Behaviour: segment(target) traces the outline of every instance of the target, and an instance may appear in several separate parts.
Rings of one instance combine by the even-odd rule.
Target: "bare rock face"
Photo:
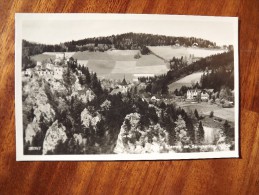
[[[107,110],[111,107],[111,102],[109,100],[106,100],[101,104],[101,108]]]
[[[82,134],[74,134],[73,136],[75,140],[78,144],[82,144],[83,143],[83,139]]]
[[[74,91],[71,95],[71,97],[73,97],[77,96],[78,99],[85,103],[92,101],[96,96],[95,96],[94,92],[90,89],[81,89],[83,90]]]
[[[41,131],[41,130],[37,122],[35,121],[37,120],[33,120],[32,122],[28,124],[26,129],[25,130],[25,142],[29,142],[31,146],[33,138],[37,133],[37,132]]]
[[[79,84],[79,80],[77,76],[76,79],[75,83],[74,83],[72,88],[74,92],[75,91],[82,90],[82,87],[80,83]]]
[[[49,151],[53,152],[55,148],[59,141],[65,142],[67,138],[67,136],[65,132],[66,128],[61,124],[57,122],[59,121],[55,121],[49,128],[46,133],[45,138],[43,144],[43,155],[47,154],[48,150]]]
[[[23,93],[25,97],[25,99],[23,103],[23,112],[24,114],[28,113],[28,111],[32,109],[33,111],[33,117],[32,122],[26,125],[25,123],[25,141],[30,143],[31,145],[34,137],[36,136],[37,132],[41,131],[41,129],[39,125],[39,120],[44,120],[40,122],[46,122],[48,123],[52,121],[55,115],[55,113],[51,106],[48,102],[48,98],[46,94],[44,89],[44,85],[41,80],[35,79],[37,78],[33,78],[23,86]]]
[[[88,102],[92,101],[95,97],[95,95],[93,91],[89,89],[84,93],[86,94],[82,95],[82,101],[84,102]]]
[[[36,83],[29,83],[24,90],[25,92],[23,93],[28,94],[28,95],[23,105],[27,105],[22,109],[28,109],[32,107],[34,111],[34,117],[36,121],[34,122],[39,122],[42,116],[45,122],[51,122],[55,115],[55,113],[51,106],[48,102],[48,98],[46,94],[44,89],[43,84],[40,86],[37,80],[32,80]],[[29,91],[28,87],[29,89],[30,87],[31,91]]]
[[[54,118],[55,114],[54,110],[52,109],[50,104],[48,103],[44,104],[39,104],[34,107],[34,114],[37,121],[40,121],[41,116],[43,116],[44,120],[48,122],[49,122]]]
[[[86,103],[93,100],[95,98],[95,94],[94,93],[91,89],[86,87],[82,87],[80,83],[79,84],[79,80],[78,77],[72,87],[72,92],[71,97],[76,97],[76,95],[78,99],[85,103]]]
[[[90,124],[94,127],[96,127],[96,125],[101,119],[101,117],[98,113],[96,116],[92,116],[90,112],[85,108],[82,112],[81,115],[81,119],[82,123],[85,127],[89,128]]]
[[[54,91],[63,92],[67,92],[67,90],[63,84],[58,80],[53,80],[49,82],[51,85],[51,89]]]
[[[168,145],[168,134],[165,129],[161,128],[159,124],[153,125],[151,125],[147,128],[143,130],[138,129],[138,124],[140,117],[141,116],[137,113],[131,113],[125,117],[125,121],[121,127],[118,137],[116,145],[114,149],[114,153],[120,154],[125,153],[139,154],[142,153],[157,153],[168,152],[172,151],[172,147]],[[126,120],[128,120],[130,124],[126,125]]]

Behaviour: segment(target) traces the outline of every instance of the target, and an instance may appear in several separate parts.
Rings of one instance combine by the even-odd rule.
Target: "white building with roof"
[[[200,90],[194,89],[190,90],[188,90],[187,93],[187,98],[188,100],[192,100],[196,99],[198,95],[200,92]]]
[[[58,80],[62,79],[63,77],[63,67],[61,66],[56,66],[53,68],[54,74],[54,78]]]
[[[54,69],[53,68],[53,64],[48,62],[46,64],[46,68],[50,70]]]
[[[209,94],[207,92],[203,91],[201,94],[201,100],[204,101],[208,101],[209,99]]]
[[[40,61],[36,61],[36,65],[39,66],[43,65],[42,64],[42,62]]]

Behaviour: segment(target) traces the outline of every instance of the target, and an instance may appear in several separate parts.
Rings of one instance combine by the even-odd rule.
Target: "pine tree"
[[[176,140],[175,124],[171,115],[170,115],[166,112],[164,115],[164,127],[167,132],[168,132],[169,136],[168,141],[170,145],[174,145],[174,144]],[[162,113],[161,114],[162,116]]]
[[[199,144],[203,142],[204,138],[204,131],[203,126],[201,121],[200,120],[197,132],[197,141]]]
[[[196,118],[199,120],[199,118],[200,118],[197,110],[195,109],[194,113]]]
[[[128,143],[128,138],[129,132],[131,128],[131,124],[129,120],[130,119],[125,119],[124,130],[125,130],[124,134],[125,136],[124,143]]]
[[[84,73],[86,77],[86,84],[89,85],[90,85],[91,81],[91,77],[88,67],[86,69],[84,66],[85,70]]]
[[[125,119],[125,131],[128,132],[130,131],[131,127],[131,123],[130,123],[129,119]]]
[[[103,91],[101,85],[101,84],[97,77],[96,73],[95,72],[92,76],[90,85],[93,91],[97,96],[101,95]]]
[[[188,135],[190,138],[190,139],[194,144],[195,140],[195,128],[194,128],[192,119],[187,116],[187,113],[185,118],[184,118],[186,125]]]
[[[159,120],[161,127],[164,127],[166,122],[165,121],[165,117],[164,110],[161,110],[160,120]]]
[[[225,135],[227,138],[227,140],[233,140],[234,138],[234,128],[230,126],[229,122],[226,120],[223,126],[223,131]]]
[[[28,111],[27,118],[28,122],[32,122],[35,116],[34,114],[34,110],[33,107]]]
[[[99,121],[96,125],[96,133],[98,137],[99,142],[104,138],[105,132],[105,124],[103,120]]]
[[[210,116],[208,117],[212,118],[214,116],[214,112],[212,110],[210,113]]]
[[[148,113],[146,114],[148,114],[148,118],[149,118],[156,124],[158,121],[158,117],[156,111],[157,110],[153,107],[149,107],[148,109]]]
[[[161,93],[164,94],[168,94],[168,87],[166,83],[164,82],[161,89]]]
[[[72,72],[71,71],[69,67],[63,72],[63,78],[64,84],[67,89],[70,95],[72,93],[72,89],[71,88],[74,83],[75,83],[76,79]]]
[[[73,118],[73,122],[74,122],[73,126],[75,130],[75,132],[80,132],[81,130],[80,131],[81,125],[81,113],[83,110],[85,106],[84,105],[77,97],[70,99],[74,101],[71,101],[71,117]]]
[[[92,125],[91,121],[90,121],[88,129],[89,129],[88,139],[89,145],[94,145],[95,143],[96,138],[95,137],[95,131]]]

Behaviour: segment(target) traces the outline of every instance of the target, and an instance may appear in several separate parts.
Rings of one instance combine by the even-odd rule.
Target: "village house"
[[[130,85],[126,82],[125,77],[125,75],[123,81],[119,84],[118,84],[116,88],[111,91],[111,94],[118,94],[119,92],[123,94],[127,93],[129,89],[129,87]]]
[[[125,75],[123,80],[119,86],[120,90],[121,88],[121,93],[126,93],[128,90],[128,84],[125,79]]]
[[[198,47],[199,46],[198,43],[196,43],[196,42],[192,44],[192,47]]]
[[[176,40],[174,46],[179,47],[180,45],[180,44],[179,40]]]
[[[36,66],[41,66],[42,64],[42,62],[40,61],[36,61]]]
[[[188,90],[187,93],[187,100],[195,100],[198,96],[200,92],[200,90],[195,89],[193,90]]]
[[[44,79],[49,81],[53,79],[54,72],[51,70],[45,69],[47,70],[38,70],[37,72],[38,76],[42,77]]]
[[[46,65],[46,69],[52,70],[53,66],[53,64],[49,62],[47,62]]]
[[[61,66],[57,66],[52,63],[48,61],[48,62],[43,63],[42,65],[38,65],[36,69],[36,71],[39,76],[48,76],[48,80],[49,79],[49,75],[50,76],[58,80],[61,80],[62,78],[63,72],[63,68],[65,67]]]
[[[61,80],[62,79],[63,71],[63,67],[61,66],[55,66],[54,69],[54,78],[58,80]]]
[[[209,94],[207,92],[203,91],[201,94],[201,100],[204,101],[208,101],[209,99]]]

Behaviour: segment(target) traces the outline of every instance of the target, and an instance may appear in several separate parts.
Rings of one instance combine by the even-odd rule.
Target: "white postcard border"
[[[61,14],[33,13],[16,13],[15,16],[15,114],[16,136],[16,160],[19,161],[103,161],[126,160],[163,160],[196,159],[228,158],[238,158],[240,154],[239,153],[239,81],[238,44],[238,17],[223,17],[201,16],[168,15],[163,15],[133,14]],[[23,134],[22,101],[22,73],[21,69],[22,43],[22,20],[39,20],[43,19],[56,20],[81,20],[85,20],[86,18],[90,20],[139,20],[137,19],[146,20],[183,20],[187,21],[191,20],[200,21],[217,21],[232,22],[235,33],[234,36],[234,69],[235,74],[234,78],[235,82],[234,84],[235,98],[235,151],[210,152],[188,153],[163,153],[141,154],[117,154],[79,155],[23,155]]]

